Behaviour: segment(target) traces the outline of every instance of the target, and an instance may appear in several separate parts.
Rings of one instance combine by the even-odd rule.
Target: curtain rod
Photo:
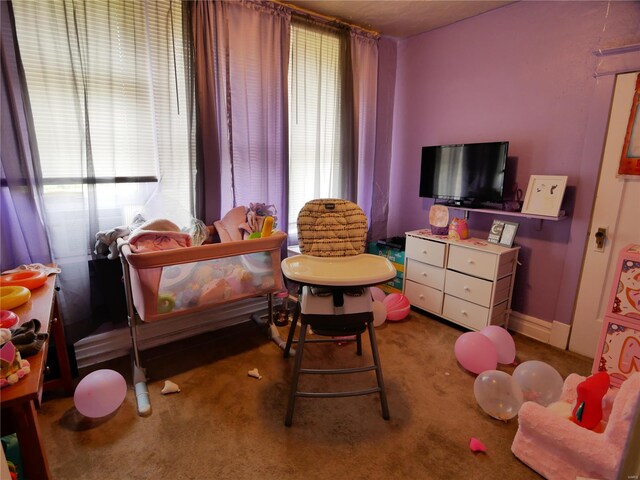
[[[336,17],[329,16],[312,11],[301,7],[277,0],[270,0],[274,3],[284,6],[294,12],[305,15],[328,22],[334,22],[351,28],[356,29],[374,36],[379,37],[380,33],[376,31],[354,24],[347,22]]]

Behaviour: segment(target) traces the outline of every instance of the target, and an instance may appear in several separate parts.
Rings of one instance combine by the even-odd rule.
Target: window
[[[297,214],[306,202],[315,198],[343,198],[345,194],[344,186],[345,176],[343,172],[345,160],[343,153],[347,118],[343,113],[345,108],[344,99],[344,68],[346,51],[343,37],[334,28],[292,19],[289,69],[289,236],[297,238]]]
[[[27,80],[44,185],[44,199],[56,260],[87,253],[93,246],[93,236],[98,231],[129,223],[162,179],[162,189],[188,210],[191,205],[191,190],[190,138],[186,105],[181,10],[180,2],[89,1],[85,2],[56,1],[42,2],[19,0],[13,2],[19,46]]]

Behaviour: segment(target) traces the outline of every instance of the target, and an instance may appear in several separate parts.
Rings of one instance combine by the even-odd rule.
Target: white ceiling
[[[514,1],[450,0],[360,0],[283,0],[283,3],[294,5],[313,12],[332,17],[390,36],[402,38],[432,30],[509,4]]]

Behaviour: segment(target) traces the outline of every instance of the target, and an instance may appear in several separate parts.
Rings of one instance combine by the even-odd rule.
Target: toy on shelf
[[[447,207],[442,205],[434,205],[430,208],[429,215],[429,219],[430,227],[432,234],[437,235],[447,235],[449,231],[449,212]]]
[[[18,315],[13,312],[9,310],[0,310],[0,328],[8,329],[12,327],[18,323],[19,319]]]
[[[10,341],[11,335],[11,330],[2,328],[0,332],[0,389],[15,384],[30,372],[30,363],[26,360],[21,358],[19,351],[15,348],[14,344]]]
[[[5,309],[13,309],[27,302],[31,297],[31,293],[28,288],[21,286],[2,286],[0,289],[0,308]]]
[[[448,234],[449,238],[457,240],[463,240],[469,238],[469,232],[467,220],[458,218],[453,218],[449,226]]]
[[[11,273],[0,276],[0,286],[20,286],[28,288],[29,290],[33,290],[42,286],[46,282],[47,276],[44,272],[32,270],[28,270],[26,271]]]

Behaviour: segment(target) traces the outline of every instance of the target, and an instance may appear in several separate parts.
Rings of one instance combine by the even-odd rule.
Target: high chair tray
[[[396,271],[393,265],[387,258],[371,254],[363,254],[345,257],[317,257],[302,254],[286,258],[281,262],[281,269],[284,275],[292,281],[307,285],[334,286],[363,286],[380,284],[390,280],[396,276]]]

